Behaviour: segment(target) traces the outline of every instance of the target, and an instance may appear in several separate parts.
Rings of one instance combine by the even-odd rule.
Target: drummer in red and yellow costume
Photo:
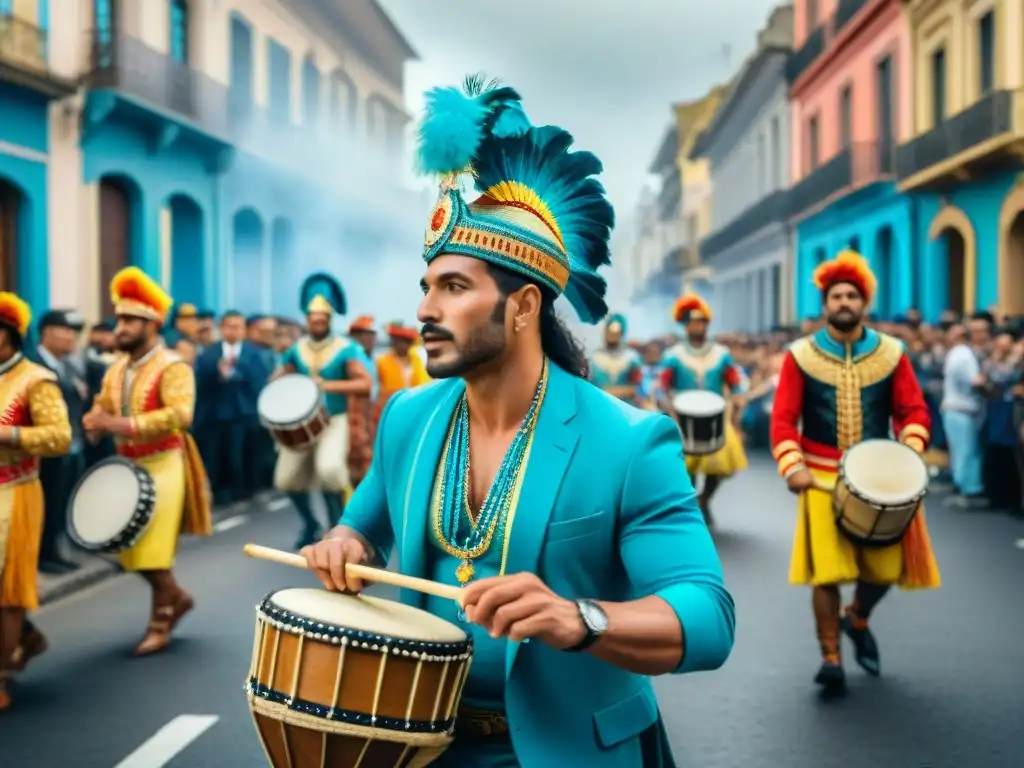
[[[391,349],[377,357],[376,366],[381,390],[378,404],[382,409],[390,397],[402,390],[419,386],[430,382],[431,378],[427,373],[424,363],[418,355],[413,353],[413,349],[419,340],[419,335],[415,329],[403,325],[399,322],[393,322],[386,327],[386,332],[390,340]]]
[[[902,542],[883,548],[860,548],[844,537],[835,523],[830,487],[834,484],[842,452],[865,439],[888,439],[891,429],[900,441],[923,454],[930,438],[929,412],[903,346],[897,339],[864,327],[861,321],[876,292],[876,280],[864,258],[851,251],[843,251],[834,260],[820,264],[812,279],[822,294],[827,326],[795,342],[785,356],[776,393],[771,422],[772,453],[791,491],[799,494],[798,519],[790,569],[790,583],[813,586],[813,607],[823,662],[814,681],[832,693],[845,687],[839,640],[841,628],[854,644],[858,664],[872,676],[880,673],[878,644],[867,626],[870,613],[894,583],[904,589],[937,588],[941,583],[922,511],[915,516]],[[852,603],[840,614],[840,584],[857,583]]]
[[[22,353],[22,345],[31,322],[30,308],[14,294],[0,291],[0,713],[11,706],[8,678],[47,649],[44,635],[26,618],[26,613],[38,607],[37,570],[44,515],[44,499],[38,474],[40,458],[66,454],[71,444],[72,432],[66,406],[54,373],[26,359]]]
[[[156,488],[155,510],[147,531],[135,545],[118,556],[124,570],[139,573],[150,585],[153,596],[151,617],[145,635],[135,650],[136,655],[146,655],[162,650],[170,643],[172,630],[194,606],[193,598],[178,584],[172,570],[180,532],[209,536],[212,532],[208,481],[195,443],[189,433],[195,402],[195,383],[193,371],[177,354],[168,350],[160,339],[160,330],[174,301],[162,288],[136,266],[120,271],[111,282],[111,295],[117,317],[114,340],[122,353],[108,370],[93,408],[82,421],[90,440],[113,434],[118,455],[132,460],[151,474]]]
[[[727,402],[724,448],[709,456],[685,456],[686,467],[694,483],[699,475],[703,475],[704,481],[699,500],[701,509],[708,525],[714,524],[709,508],[710,500],[722,481],[747,468],[747,459],[737,427],[739,407],[731,401],[738,397],[743,387],[743,378],[728,349],[723,345],[708,340],[708,327],[712,319],[711,310],[701,297],[687,293],[676,301],[673,310],[673,320],[685,326],[686,339],[666,350],[662,362],[662,387],[665,393],[663,407],[666,412],[672,413],[671,397],[674,393],[695,390],[710,391],[725,398]]]

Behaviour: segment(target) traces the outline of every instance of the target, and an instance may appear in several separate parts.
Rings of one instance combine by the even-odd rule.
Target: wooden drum
[[[456,626],[423,611],[392,601],[369,597],[344,595],[316,589],[288,589],[268,595],[257,607],[255,642],[247,690],[250,707],[270,765],[276,768],[370,768],[420,768],[436,760],[451,743],[457,709],[472,657],[471,638]]]

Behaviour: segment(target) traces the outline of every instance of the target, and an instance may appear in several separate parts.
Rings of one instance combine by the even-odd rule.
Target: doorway
[[[18,225],[21,209],[21,194],[14,186],[0,179],[0,291],[18,292],[18,275],[17,271],[19,242],[18,231]]]
[[[1008,242],[998,278],[1000,287],[999,303],[1002,310],[1009,316],[1016,316],[1024,314],[1024,210],[1017,213],[1006,235]]]
[[[961,316],[965,310],[965,293],[964,289],[966,261],[966,245],[963,235],[958,229],[948,228],[941,232],[946,251],[946,305],[942,309],[951,311]]]
[[[108,316],[113,310],[109,286],[115,275],[122,269],[133,263],[131,256],[132,234],[132,209],[133,193],[125,180],[114,178],[103,178],[99,185],[99,257],[100,263],[99,300],[98,306],[101,316]]]

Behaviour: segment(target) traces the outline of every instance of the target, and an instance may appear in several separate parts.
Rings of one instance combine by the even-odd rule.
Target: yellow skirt
[[[932,550],[922,507],[901,542],[884,548],[860,548],[843,535],[836,524],[831,493],[817,489],[810,489],[800,495],[798,502],[798,517],[791,558],[789,580],[791,584],[814,586],[851,583],[860,580],[878,584],[895,584],[904,589],[938,588],[942,582]],[[826,487],[832,487],[836,478],[835,473],[812,470],[812,474]]]
[[[728,477],[747,468],[748,463],[741,438],[731,422],[727,420],[725,428],[725,446],[716,453],[704,456],[686,456],[685,460],[688,473],[693,478],[699,475],[722,477]]]
[[[3,556],[0,560],[0,606],[33,610],[38,607],[37,573],[44,518],[44,500],[40,480],[35,480],[0,486],[0,543],[3,547]]]
[[[155,487],[155,509],[149,527],[143,536],[133,547],[119,554],[119,561],[126,571],[168,570],[172,567],[176,552],[179,534],[182,528],[182,520],[186,491],[186,472],[184,454],[182,450],[171,450],[135,460],[153,476]]]

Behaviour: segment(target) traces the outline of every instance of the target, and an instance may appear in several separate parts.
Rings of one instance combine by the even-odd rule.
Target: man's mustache
[[[448,330],[438,325],[428,322],[423,324],[420,335],[423,340],[443,340],[454,341],[454,335]]]

